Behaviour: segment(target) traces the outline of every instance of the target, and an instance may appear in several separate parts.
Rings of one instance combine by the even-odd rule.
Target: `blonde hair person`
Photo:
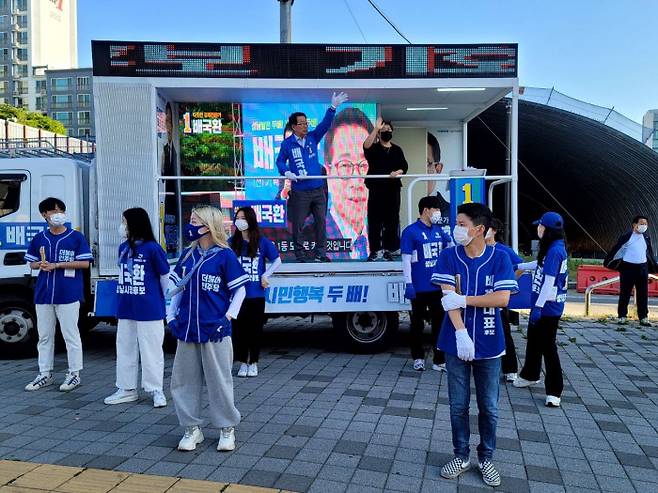
[[[234,428],[240,421],[240,412],[235,408],[232,374],[233,357],[231,320],[238,316],[245,294],[245,285],[249,279],[233,251],[229,248],[221,211],[213,206],[201,206],[192,211],[189,224],[185,227],[185,238],[191,242],[190,247],[184,252],[170,276],[170,287],[166,296],[171,300],[167,310],[167,322],[173,335],[178,339],[178,343],[172,372],[171,391],[180,425],[185,427],[185,433],[178,445],[179,451],[192,451],[205,439],[201,430],[202,388],[204,380],[208,391],[210,422],[221,430],[217,451],[229,451],[235,449],[235,437]]]

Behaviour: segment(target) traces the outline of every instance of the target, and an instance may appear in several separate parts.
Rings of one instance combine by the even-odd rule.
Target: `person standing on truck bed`
[[[192,210],[190,222],[185,229],[185,237],[191,244],[181,257],[171,274],[167,296],[170,300],[166,319],[172,334],[178,341],[171,378],[171,392],[180,425],[185,427],[185,433],[178,445],[178,451],[193,451],[204,439],[200,426],[203,422],[201,415],[202,403],[202,386],[205,380],[208,394],[211,423],[220,429],[219,451],[230,451],[235,449],[235,437],[234,428],[240,421],[240,412],[235,408],[232,372],[233,352],[231,337],[231,320],[237,318],[246,293],[244,287],[250,278],[244,271],[235,254],[228,246],[223,216],[220,210],[211,206],[202,206]]]
[[[433,351],[433,370],[445,371],[445,358],[443,353],[436,348],[436,344],[444,314],[441,302],[441,290],[430,281],[440,252],[451,244],[451,239],[439,226],[441,217],[439,199],[433,195],[421,199],[418,204],[420,217],[416,222],[406,227],[401,235],[401,251],[404,277],[406,282],[405,297],[411,301],[410,347],[414,370],[422,372],[425,368],[425,353],[422,342],[422,336],[428,311],[431,323]]]
[[[306,216],[311,213],[314,219],[316,251],[314,260],[320,262],[329,262],[326,252],[326,226],[327,198],[323,180],[319,179],[297,180],[300,177],[321,175],[321,166],[318,159],[318,144],[331,125],[338,106],[347,100],[347,95],[342,92],[332,96],[331,106],[327,111],[323,119],[314,130],[309,131],[307,118],[304,113],[296,112],[290,115],[289,120],[293,134],[282,142],[276,162],[279,173],[284,176],[292,182],[292,188],[288,202],[288,214],[291,219],[294,250],[297,262],[306,262],[306,258],[303,248],[302,233]]]
[[[148,214],[143,208],[132,208],[123,212],[119,230],[120,235],[125,241],[119,246],[118,255],[119,276],[117,288],[117,317],[118,321],[116,339],[117,360],[116,365],[116,392],[103,401],[108,405],[132,402],[139,400],[138,385],[139,362],[141,358],[142,386],[145,392],[152,395],[154,408],[165,407],[167,403],[163,390],[164,362],[163,345],[164,335],[165,301],[164,296],[167,288],[169,276],[169,266],[165,252],[155,239]]]
[[[392,123],[379,117],[374,128],[363,144],[363,148],[368,165],[368,175],[389,175],[391,179],[366,179],[365,184],[369,191],[367,206],[368,230],[370,249],[368,261],[374,261],[381,258],[388,261],[392,260],[392,252],[399,249],[399,238],[400,224],[399,220],[401,180],[398,178],[409,170],[402,148],[392,142],[393,132]]]
[[[246,298],[237,317],[233,322],[233,341],[235,360],[241,363],[237,377],[256,377],[258,373],[258,364],[262,332],[265,321],[265,290],[269,284],[269,278],[281,264],[281,259],[275,245],[261,234],[255,211],[250,207],[243,207],[237,210],[234,222],[236,229],[230,241],[230,246],[236,254],[243,268],[249,277],[249,281],[246,285]],[[266,269],[266,262],[270,262],[270,266]]]
[[[90,248],[83,234],[67,226],[66,208],[64,202],[57,198],[49,197],[42,201],[38,207],[42,216],[47,222],[48,228],[35,236],[30,243],[25,258],[33,270],[39,270],[35,291],[34,302],[36,307],[38,339],[37,345],[39,373],[35,379],[24,388],[28,391],[35,391],[54,384],[53,378],[56,322],[59,321],[61,331],[66,344],[68,363],[68,371],[64,380],[60,387],[60,391],[71,391],[81,383],[79,372],[83,369],[83,355],[78,323],[80,303],[83,299],[84,286],[82,269],[88,269],[93,258]]]

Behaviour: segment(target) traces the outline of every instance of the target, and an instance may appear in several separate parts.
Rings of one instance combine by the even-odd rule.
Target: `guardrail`
[[[585,291],[585,316],[589,316],[591,309],[591,298],[593,291],[597,289],[620,281],[620,276],[616,276],[616,277],[601,281],[588,286]],[[649,274],[649,278],[656,280],[658,280],[658,275]]]

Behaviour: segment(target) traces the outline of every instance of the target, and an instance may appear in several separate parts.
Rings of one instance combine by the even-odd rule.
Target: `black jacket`
[[[620,236],[617,243],[613,248],[606,256],[604,260],[604,266],[610,269],[619,270],[619,267],[623,259],[623,255],[618,257],[618,254],[623,246],[628,242],[632,235],[632,231]],[[649,273],[658,273],[658,267],[653,252],[650,237],[645,233],[643,234],[647,247],[647,251],[646,253]]]

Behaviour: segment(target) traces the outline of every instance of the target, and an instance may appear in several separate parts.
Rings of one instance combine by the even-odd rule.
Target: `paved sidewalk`
[[[40,393],[25,393],[22,388],[35,374],[34,360],[0,361],[2,429],[0,433],[0,458],[232,483],[314,492],[447,491],[474,492],[486,490],[477,471],[469,471],[456,482],[439,479],[439,469],[452,453],[445,375],[432,371],[414,372],[407,354],[407,330],[403,330],[390,352],[376,355],[356,355],[334,352],[328,318],[316,318],[315,323],[293,319],[277,319],[268,325],[260,376],[254,379],[235,379],[237,404],[244,418],[236,433],[238,446],[234,453],[216,453],[217,429],[205,428],[206,442],[192,454],[174,450],[181,435],[171,404],[165,409],[153,409],[148,398],[129,405],[105,406],[101,399],[113,392],[114,372],[113,332],[94,333],[86,343],[83,385],[70,394],[59,393],[54,386]],[[503,477],[503,485],[495,491],[541,492],[564,491],[658,491],[658,330],[629,326],[621,333],[616,326],[594,321],[565,322],[559,338],[566,383],[562,409],[545,409],[543,388],[519,389],[504,385],[501,392],[496,463]],[[57,355],[58,379],[63,378],[66,355]],[[518,331],[514,335],[522,359],[526,342]],[[167,355],[166,385],[170,376],[172,357]],[[472,431],[477,431],[476,416],[472,416]]]
[[[157,476],[55,465],[46,465],[28,462],[0,461],[0,493],[156,493],[278,493],[282,490],[278,490],[214,482]]]

